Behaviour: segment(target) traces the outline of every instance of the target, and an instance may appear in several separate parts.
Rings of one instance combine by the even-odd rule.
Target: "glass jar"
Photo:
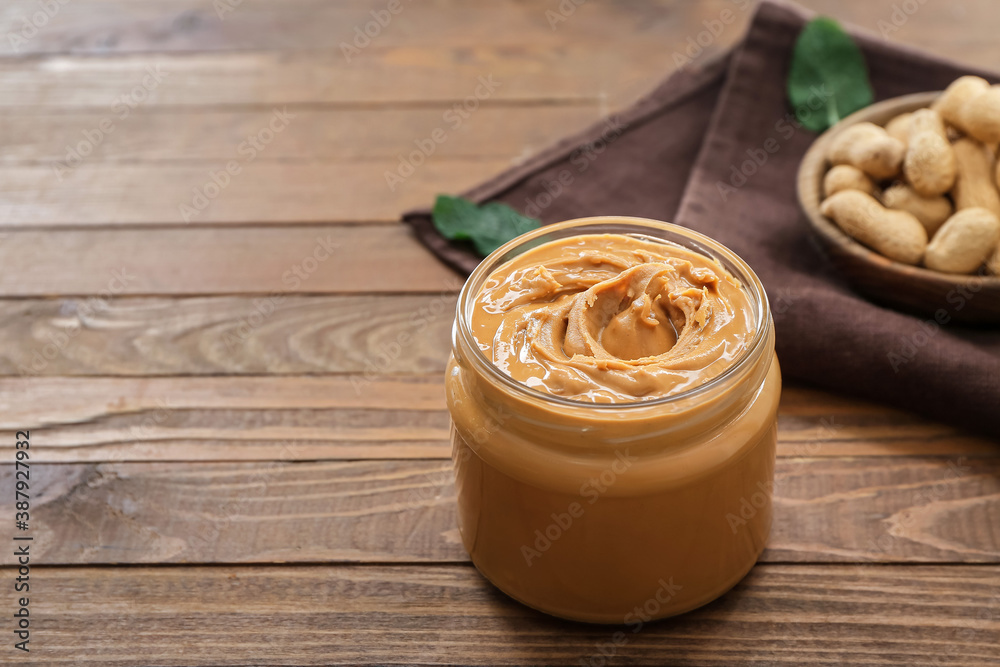
[[[447,403],[451,415],[460,533],[478,571],[508,595],[543,612],[572,620],[633,625],[695,609],[722,595],[748,573],[763,550],[770,529],[777,414],[781,380],[774,348],[773,324],[763,286],[748,265],[728,249],[705,236],[671,224],[637,218],[605,217],[576,220],[543,227],[513,240],[486,258],[469,278],[460,295],[446,380]],[[591,403],[566,399],[531,389],[499,371],[476,344],[470,325],[476,298],[488,276],[510,259],[543,242],[583,234],[623,234],[688,248],[716,260],[741,283],[755,312],[756,331],[745,349],[727,370],[695,388],[660,399],[627,403]]]

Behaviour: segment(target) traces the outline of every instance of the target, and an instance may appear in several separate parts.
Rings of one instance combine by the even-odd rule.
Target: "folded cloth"
[[[851,290],[832,270],[812,242],[794,190],[800,159],[816,135],[797,124],[786,100],[785,84],[794,42],[809,15],[795,6],[766,1],[760,5],[740,46],[712,62],[682,68],[637,104],[465,193],[471,200],[499,200],[545,223],[597,215],[633,215],[671,221],[709,235],[734,250],[754,268],[767,290],[775,322],[777,353],[786,377],[892,405],[994,436],[1000,435],[1000,331],[946,326],[873,304]],[[855,36],[867,60],[877,99],[942,88],[962,74],[975,73],[995,81],[994,76],[862,35]],[[453,268],[468,274],[481,260],[468,246],[447,241],[436,232],[427,209],[404,215],[422,242]]]

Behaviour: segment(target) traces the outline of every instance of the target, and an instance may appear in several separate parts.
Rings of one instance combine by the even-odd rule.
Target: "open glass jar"
[[[774,352],[773,326],[763,286],[748,265],[723,246],[702,235],[674,225],[639,218],[605,217],[583,219],[547,226],[513,240],[486,258],[469,278],[460,295],[446,380],[447,401],[451,417],[460,529],[464,544],[479,571],[508,595],[543,612],[574,620],[631,625],[684,612],[715,600],[748,573],[763,549],[770,529],[780,372]],[[475,301],[488,277],[511,259],[545,242],[585,234],[618,234],[688,249],[713,259],[735,279],[749,300],[755,321],[744,348],[725,370],[692,388],[661,398],[638,402],[592,403],[560,397],[529,388],[499,370],[476,342],[470,325]]]

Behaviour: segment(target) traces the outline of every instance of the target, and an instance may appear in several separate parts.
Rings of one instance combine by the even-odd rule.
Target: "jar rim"
[[[675,224],[647,218],[627,216],[591,216],[542,226],[519,236],[495,250],[482,260],[466,281],[459,295],[453,337],[458,336],[471,352],[471,361],[492,380],[497,380],[507,389],[521,397],[576,409],[613,410],[643,409],[680,403],[712,391],[753,364],[760,356],[772,325],[767,294],[758,276],[746,262],[726,246],[703,234]],[[753,303],[756,330],[750,342],[731,365],[702,384],[684,391],[655,399],[623,402],[597,403],[557,396],[532,388],[504,373],[483,353],[472,334],[470,308],[486,279],[515,256],[533,247],[532,242],[551,233],[577,229],[580,233],[557,237],[565,238],[592,233],[642,234],[643,228],[685,238],[688,244],[682,244],[668,238],[648,237],[652,241],[683,247],[722,263],[724,268],[737,279]],[[634,229],[608,229],[608,227],[630,227]]]

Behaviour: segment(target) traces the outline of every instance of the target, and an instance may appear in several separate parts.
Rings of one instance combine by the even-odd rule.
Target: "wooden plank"
[[[237,137],[233,143],[234,177],[226,173],[228,162],[208,163],[84,163],[74,169],[57,174],[51,165],[0,165],[0,227],[21,228],[43,225],[78,226],[227,223],[231,225],[313,223],[348,221],[395,221],[409,208],[431,205],[437,193],[458,193],[512,165],[511,158],[445,158],[428,160],[410,171],[395,158],[341,162],[291,162],[254,160],[236,154]],[[386,177],[386,172],[408,175],[402,182]]]
[[[227,665],[430,664],[606,664],[630,664],[696,666],[719,665],[891,665],[972,667],[996,664],[995,648],[1000,641],[1000,569],[996,566],[855,566],[761,565],[719,601],[671,621],[625,626],[600,626],[560,621],[531,610],[502,595],[469,566],[451,565],[430,568],[413,566],[108,568],[32,568],[31,658],[48,664],[101,665]]]
[[[0,63],[0,79],[11,77],[9,85],[29,87],[0,101],[30,107],[29,116],[5,122],[16,136],[41,135],[45,146],[15,145],[8,155],[37,161],[35,165],[0,170],[0,225],[18,226],[39,224],[82,225],[184,222],[180,206],[193,200],[192,189],[204,186],[213,172],[234,156],[242,137],[257,130],[273,104],[338,102],[335,98],[315,97],[316,83],[342,74],[346,64],[332,55],[309,52],[285,57],[274,54],[192,54],[175,56],[162,71],[170,73],[142,103],[141,110],[193,104],[250,104],[260,108],[255,112],[234,112],[242,121],[218,132],[226,113],[212,109],[204,125],[188,112],[182,116],[136,113],[121,121],[109,102],[135,88],[145,75],[145,67],[160,65],[159,56],[130,55],[119,58],[54,59]],[[269,164],[274,160],[292,156],[301,161],[341,149],[334,129],[332,143],[322,140],[331,133],[317,130],[316,110],[293,108],[293,113],[307,114],[301,123],[293,126],[257,162],[244,165],[244,170],[205,211],[192,217],[199,223],[223,223],[395,219],[403,209],[428,203],[437,192],[461,190],[507,166],[508,161],[447,160],[456,142],[443,144],[438,158],[429,162],[395,191],[386,186],[385,173],[396,168],[398,151],[425,135],[418,133],[388,138],[362,162],[350,164]],[[435,53],[380,55],[361,79],[334,83],[336,94],[360,90],[363,100],[377,99],[384,103],[418,99],[405,91],[422,67],[448,67],[447,72],[470,60],[467,53],[442,55],[439,39],[424,47],[400,45],[397,49],[430,49]],[[613,107],[649,87],[674,65],[658,62],[658,69],[619,71],[617,57],[604,52],[600,67],[592,63],[585,73],[602,81],[578,81],[575,90],[596,90],[600,93],[582,100],[585,107],[613,98]],[[648,40],[650,22],[673,31],[691,31],[703,14],[709,22],[728,5],[717,2],[712,10],[689,3],[670,2],[649,9],[639,35]],[[86,158],[83,165],[54,178],[50,163],[70,141],[78,143],[84,131],[94,132],[103,118],[116,122],[118,132],[97,144],[95,156]],[[551,42],[572,30],[577,41],[610,24],[632,26],[636,17],[619,9],[587,9],[575,13],[559,30],[548,30]],[[129,145],[147,146],[151,155],[218,155],[219,165],[105,165],[99,159],[107,155],[129,155]],[[579,126],[568,119],[563,131],[539,127],[530,143],[511,141],[495,155],[510,158],[526,155],[553,138]],[[952,10],[944,17],[939,9],[913,16],[893,37],[911,34],[921,25],[937,26],[955,18]],[[63,98],[83,83],[83,96],[110,82],[120,86],[117,92],[105,90],[101,103]],[[34,115],[39,104],[63,111],[79,103],[96,109],[40,121]],[[542,23],[546,7],[517,7],[511,12],[532,25]],[[559,89],[547,81],[532,93],[518,93],[512,99],[539,101]],[[206,85],[195,100],[176,100],[170,94],[170,81],[180,81],[183,92]],[[488,10],[472,9],[444,28],[449,35],[469,32],[454,28]],[[172,134],[170,141],[146,141],[141,129],[152,125]],[[507,51],[480,56],[481,64],[507,64],[515,59]],[[365,86],[384,84],[401,93],[394,97],[364,94]],[[74,3],[72,12],[110,13],[114,3],[100,3],[95,7]],[[880,10],[868,9],[856,19],[863,26],[885,19]],[[175,11],[192,18],[182,8],[152,7],[143,2],[143,16]],[[482,110],[483,118],[468,121],[499,128],[487,119],[505,114],[507,109]],[[292,11],[301,25],[308,13],[320,10],[311,4]],[[423,89],[430,90],[449,78],[436,71]],[[338,7],[335,11],[368,16],[368,9]],[[738,31],[734,22],[719,41],[734,39]],[[486,103],[506,99],[503,84]],[[396,122],[376,123],[374,117],[368,127],[402,127]],[[344,155],[364,154],[366,139]],[[459,91],[432,99],[459,99],[469,92]],[[655,54],[666,54],[659,35],[655,43]],[[240,6],[246,17],[259,15],[256,9]],[[533,67],[533,75],[545,76],[548,67]],[[545,113],[558,124],[559,111],[550,109]],[[125,7],[115,15],[123,20],[133,10]],[[512,71],[517,86],[528,77]],[[348,122],[342,136],[357,136]],[[237,98],[212,98],[235,90]],[[641,63],[657,62],[652,50]],[[74,14],[61,14],[52,20],[69,20]],[[86,32],[93,19],[79,23]],[[8,19],[22,14],[14,7]],[[51,132],[47,123],[54,122],[59,129]],[[272,97],[272,92],[283,90],[288,94]],[[620,87],[632,89],[622,97]],[[148,153],[140,152],[136,159],[145,159]],[[372,163],[371,156],[387,158]],[[742,21],[747,13],[736,11]],[[439,116],[437,107],[429,116]],[[61,34],[53,23],[53,34]],[[294,18],[281,25],[295,24]],[[133,133],[128,126],[138,123]]]
[[[829,455],[842,456],[883,456],[906,455],[941,456],[1000,456],[1000,448],[996,441],[973,435],[955,427],[929,421],[913,413],[893,409],[868,401],[786,383],[783,387],[779,417],[779,455],[809,457]]]
[[[277,461],[261,463],[177,463],[35,464],[31,467],[32,489],[31,523],[37,556],[46,564],[261,562],[431,562],[465,560],[456,525],[451,461],[286,462],[300,456],[295,441],[285,443]],[[957,562],[1000,563],[1000,535],[994,529],[1000,515],[1000,458],[929,457],[806,458],[777,460],[774,526],[764,562]],[[381,412],[387,429],[406,421],[413,432],[437,430],[437,424],[420,423],[413,412]],[[13,488],[13,465],[0,466],[0,488]],[[314,414],[315,428],[351,430],[353,424],[335,425]],[[13,517],[13,495],[0,499],[0,513]],[[42,433],[33,432],[32,452],[48,446]],[[10,522],[0,525],[0,539],[14,528]],[[2,556],[3,564],[14,563],[12,552]]]
[[[268,109],[275,105],[310,105],[314,104],[361,105],[456,102],[471,97],[492,101],[598,102],[640,80],[650,85],[670,71],[668,53],[652,59],[648,54],[625,50],[599,50],[580,44],[554,50],[548,44],[519,44],[514,47],[484,45],[453,47],[439,45],[369,49],[348,64],[338,49],[292,53],[256,52],[167,54],[132,54],[109,57],[54,56],[36,59],[0,59],[0,87],[8,93],[0,98],[0,108],[94,109],[102,114],[126,101],[134,108],[247,106]]]
[[[403,225],[349,226],[287,226],[273,227],[188,227],[148,229],[33,231],[8,232],[0,245],[0,297],[21,297],[55,295],[87,295],[111,297],[129,295],[178,295],[239,293],[265,295],[296,293],[455,292],[463,282],[453,271],[434,259]]]
[[[449,425],[441,375],[392,377],[364,374],[347,377],[244,377],[236,380],[222,377],[182,378],[0,378],[0,457],[6,452],[16,430],[29,428],[42,443],[32,460],[41,461],[239,461],[422,458],[449,458]]]
[[[777,462],[775,486],[775,521],[765,559],[779,561],[822,561],[1000,562],[1000,537],[994,529],[1000,515],[1000,458],[895,457],[891,458],[821,459],[782,459]]]
[[[13,456],[14,431],[28,428],[42,444],[33,456],[36,462],[220,461],[396,459],[447,459],[451,453],[441,371],[432,375],[390,376],[379,374],[324,377],[295,376],[88,378],[42,377],[0,378],[0,462]],[[996,444],[908,414],[814,390],[785,385],[779,417],[778,457],[894,456],[900,455],[1000,457]]]
[[[450,347],[450,335],[457,297],[449,290],[433,294],[342,296],[288,296],[179,298],[117,298],[103,302],[80,298],[0,300],[0,375],[228,375],[357,373],[369,376],[379,373],[419,373],[443,371]]]
[[[309,107],[288,109],[294,116],[282,133],[259,154],[259,161],[335,162],[374,161],[395,167],[400,156],[407,156],[440,128],[446,139],[435,143],[431,163],[444,158],[516,158],[536,151],[600,119],[601,106],[592,103],[552,106],[524,104],[479,109],[464,119],[450,112],[447,103],[415,108],[326,109]],[[82,141],[89,152],[84,163],[107,162],[149,163],[191,161],[223,164],[239,156],[238,147],[247,137],[258,134],[271,118],[267,110],[204,110],[194,114],[164,110],[158,113],[136,113],[121,121],[114,115],[88,112],[36,114],[7,109],[0,114],[0,143],[4,148],[0,164],[35,164],[52,167],[53,161],[68,165],[76,159],[70,154]],[[106,117],[115,123],[112,133],[102,133],[97,144],[87,139]]]
[[[112,133],[103,136],[91,155],[77,162],[69,148],[94,146],[83,134],[94,131],[104,116],[5,116],[0,123],[0,141],[9,147],[0,163],[0,225],[16,228],[42,225],[99,226],[112,224],[259,223],[395,220],[408,208],[429,205],[439,192],[459,192],[521,160],[566,133],[584,127],[598,116],[597,106],[484,109],[453,130],[441,110],[295,111],[286,129],[255,157],[237,148],[267,125],[270,112],[207,112],[203,114],[149,114],[121,122]],[[232,160],[240,171],[232,177],[224,172]],[[429,139],[436,130],[446,139],[441,144]],[[214,174],[227,185],[217,189]]]
[[[364,29],[378,13],[386,25],[369,27],[376,35],[357,57],[363,57],[366,48],[408,47],[444,44],[453,47],[473,47],[483,44],[512,46],[542,42],[556,47],[583,40],[599,42],[613,34],[631,37],[631,46],[638,42],[651,46],[658,38],[665,42],[681,37],[687,29],[733,5],[730,0],[658,0],[643,3],[642,8],[614,3],[596,3],[567,15],[565,21],[551,23],[547,12],[559,13],[559,8],[544,0],[497,0],[487,3],[447,0],[429,5],[404,1],[395,16],[386,15],[387,0],[368,0],[331,2],[320,0],[244,0],[228,12],[223,2],[206,4],[197,0],[75,0],[62,6],[33,37],[25,41],[5,39],[0,46],[0,55],[64,52],[99,55],[137,51],[296,50],[337,49],[342,42],[354,43],[357,28]],[[38,11],[40,7],[29,0],[9,0],[0,14],[0,33],[18,32],[24,27],[22,17]]]
[[[239,378],[217,377],[89,377],[85,378],[45,377],[0,378],[0,428],[44,428],[87,424],[129,415],[142,415],[152,410],[217,410],[224,414],[239,410],[340,409],[396,410],[402,409],[441,412],[445,409],[443,370],[432,375],[393,376],[382,374],[346,376],[248,376]],[[290,433],[281,437],[293,440]]]
[[[340,42],[353,40],[355,27],[372,21],[371,11],[385,9],[387,0],[368,0],[347,3],[316,0],[245,0],[233,11],[220,14],[213,4],[195,0],[75,0],[62,6],[35,35],[23,43],[13,44],[9,38],[0,41],[0,55],[54,53],[104,54],[142,51],[271,50],[306,50],[339,48]],[[570,15],[552,31],[547,11],[558,11],[558,5],[541,0],[515,2],[508,0],[488,3],[438,2],[431,5],[403,3],[403,10],[377,34],[373,44],[380,47],[446,44],[455,47],[471,47],[483,44],[528,44],[540,42],[557,46],[585,40],[595,42],[629,39],[629,47],[647,49],[650,54],[657,53],[655,46],[683,40],[703,29],[702,21],[716,19],[725,8],[734,12],[734,19],[721,39],[728,44],[740,35],[751,13],[732,0],[652,0],[641,4],[591,3]],[[886,37],[978,63],[996,59],[995,38],[998,27],[992,0],[966,0],[959,5],[944,3],[920,3],[918,12],[903,13],[899,27],[893,23],[893,6],[882,3],[845,3],[834,0],[801,0],[799,4],[881,35],[880,21],[894,29],[885,30]],[[30,0],[9,0],[0,11],[0,34],[18,33],[25,27],[22,18],[38,12],[40,5]]]

